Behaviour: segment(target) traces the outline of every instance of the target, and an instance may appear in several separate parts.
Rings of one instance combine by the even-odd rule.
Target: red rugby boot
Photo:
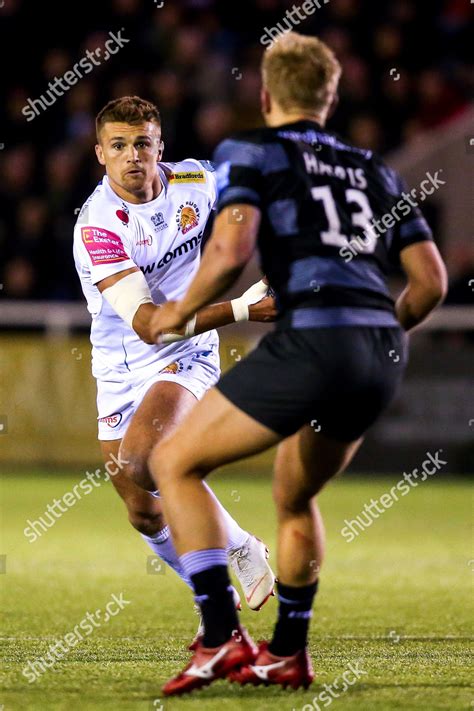
[[[198,641],[197,646],[189,663],[182,672],[165,684],[162,692],[167,696],[184,694],[211,684],[213,681],[224,678],[232,671],[254,662],[259,651],[243,627],[239,627],[233,634],[229,641],[215,648],[206,648],[202,646],[202,642]]]
[[[276,656],[268,651],[269,642],[260,642],[259,651],[256,661],[231,672],[228,676],[229,681],[236,682],[242,684],[265,685],[278,684],[285,688],[289,686],[296,690],[301,686],[307,689],[314,679],[314,674],[310,658],[307,649],[301,650],[289,657]]]

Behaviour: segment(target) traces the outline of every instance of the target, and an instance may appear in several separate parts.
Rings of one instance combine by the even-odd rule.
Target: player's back
[[[391,266],[397,264],[400,250],[415,242],[432,238],[430,230],[410,195],[403,196],[405,185],[398,175],[370,152],[356,148],[312,121],[300,121],[295,123],[243,133],[221,143],[216,152],[220,210],[230,204],[249,203],[261,208],[262,218],[259,239],[262,268],[276,292],[281,312],[292,326],[304,328],[344,325],[398,326],[387,284],[387,275]]]

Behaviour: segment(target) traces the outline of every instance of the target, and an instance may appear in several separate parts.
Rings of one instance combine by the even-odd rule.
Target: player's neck
[[[127,202],[134,204],[143,204],[152,201],[160,194],[163,189],[163,185],[159,175],[157,173],[156,175],[151,183],[136,192],[131,192],[127,190],[122,186],[117,183],[109,176],[109,183],[111,188],[119,197]]]
[[[268,126],[273,128],[284,125],[301,121],[312,121],[317,123],[323,127],[327,118],[321,114],[305,113],[300,111],[292,112],[284,112],[277,110],[269,112],[265,117],[265,121]]]

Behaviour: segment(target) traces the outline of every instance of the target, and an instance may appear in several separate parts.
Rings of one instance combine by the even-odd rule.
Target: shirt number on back
[[[349,238],[341,232],[341,222],[338,214],[336,205],[330,186],[324,186],[320,187],[313,187],[311,191],[313,199],[321,201],[323,204],[328,224],[328,229],[320,232],[321,239],[324,244],[340,248],[348,246],[349,242]],[[348,203],[355,204],[359,209],[356,211],[351,211],[352,226],[361,228],[364,232],[366,243],[360,245],[359,250],[367,253],[371,253],[375,250],[376,240],[373,228],[372,222],[374,215],[367,197],[364,192],[353,188],[345,190],[345,196]]]

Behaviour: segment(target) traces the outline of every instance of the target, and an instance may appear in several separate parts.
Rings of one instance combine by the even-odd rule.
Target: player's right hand
[[[186,327],[187,319],[180,309],[180,302],[176,301],[168,301],[156,310],[151,319],[150,326],[150,332],[154,342],[157,343],[160,335],[167,332],[179,332]]]
[[[275,320],[278,314],[275,298],[268,295],[256,303],[249,305],[249,321],[264,322],[271,322]]]

